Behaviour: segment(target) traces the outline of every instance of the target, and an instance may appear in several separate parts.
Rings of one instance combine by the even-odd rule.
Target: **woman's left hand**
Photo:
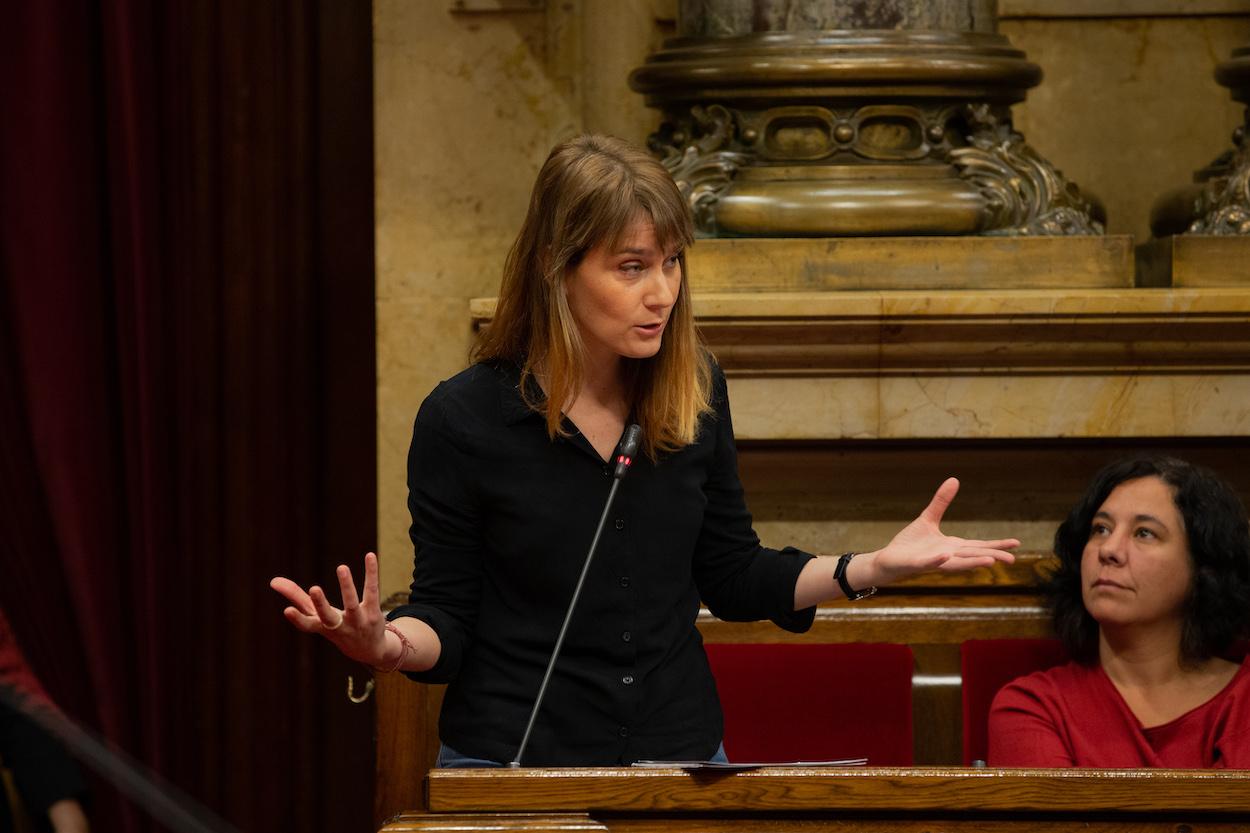
[[[916,574],[934,570],[961,571],[992,565],[996,562],[1013,563],[1014,557],[1010,550],[1020,546],[1017,539],[973,540],[944,535],[939,528],[944,513],[953,500],[959,488],[959,481],[952,477],[943,482],[928,505],[915,520],[896,535],[887,546],[873,554],[873,565],[878,576],[873,583],[884,585]]]

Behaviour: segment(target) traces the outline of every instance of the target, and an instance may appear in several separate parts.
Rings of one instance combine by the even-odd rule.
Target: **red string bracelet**
[[[373,670],[380,673],[390,673],[396,671],[403,663],[410,651],[414,653],[416,652],[408,638],[404,635],[400,629],[391,622],[387,622],[385,626],[386,630],[395,634],[399,639],[401,643],[401,651],[393,666],[389,668],[384,668],[377,666],[372,666]]]

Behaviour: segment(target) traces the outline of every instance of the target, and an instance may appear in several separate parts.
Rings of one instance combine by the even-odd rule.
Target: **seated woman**
[[[991,766],[1086,767],[1250,768],[1250,658],[1239,665],[1224,658],[1250,630],[1250,535],[1245,508],[1234,491],[1211,472],[1176,459],[1143,457],[1119,461],[1103,469],[1057,531],[1054,547],[1061,564],[1048,587],[1057,633],[1075,662],[1018,679],[998,693],[989,716],[989,762]]]

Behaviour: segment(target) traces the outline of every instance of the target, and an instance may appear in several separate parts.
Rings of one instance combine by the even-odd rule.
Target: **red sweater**
[[[33,698],[38,701],[47,701],[47,694],[30,668],[11,630],[4,612],[0,609],[0,685],[13,688],[21,695]]]
[[[1145,730],[1100,666],[1089,667],[1071,663],[1017,679],[1000,690],[990,710],[988,763],[992,766],[1125,768],[1250,768],[1250,655],[1227,686],[1212,699],[1168,723]]]

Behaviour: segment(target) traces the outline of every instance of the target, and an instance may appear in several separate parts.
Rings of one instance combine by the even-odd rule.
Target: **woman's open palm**
[[[958,491],[959,481],[953,477],[946,480],[940,485],[929,504],[912,523],[899,532],[877,556],[877,567],[892,581],[930,570],[962,571],[991,565],[996,562],[1013,563],[1014,557],[1008,550],[1018,547],[1020,542],[1016,539],[974,540],[944,535],[939,528],[942,517]]]
[[[321,587],[314,585],[306,592],[295,582],[284,577],[274,577],[269,585],[289,602],[283,614],[298,629],[307,633],[319,633],[330,641],[344,654],[354,660],[370,665],[381,664],[385,650],[385,621],[380,608],[377,555],[368,552],[365,557],[364,597],[359,597],[350,570],[346,565],[339,565],[336,570],[343,605],[341,609],[332,606]]]

